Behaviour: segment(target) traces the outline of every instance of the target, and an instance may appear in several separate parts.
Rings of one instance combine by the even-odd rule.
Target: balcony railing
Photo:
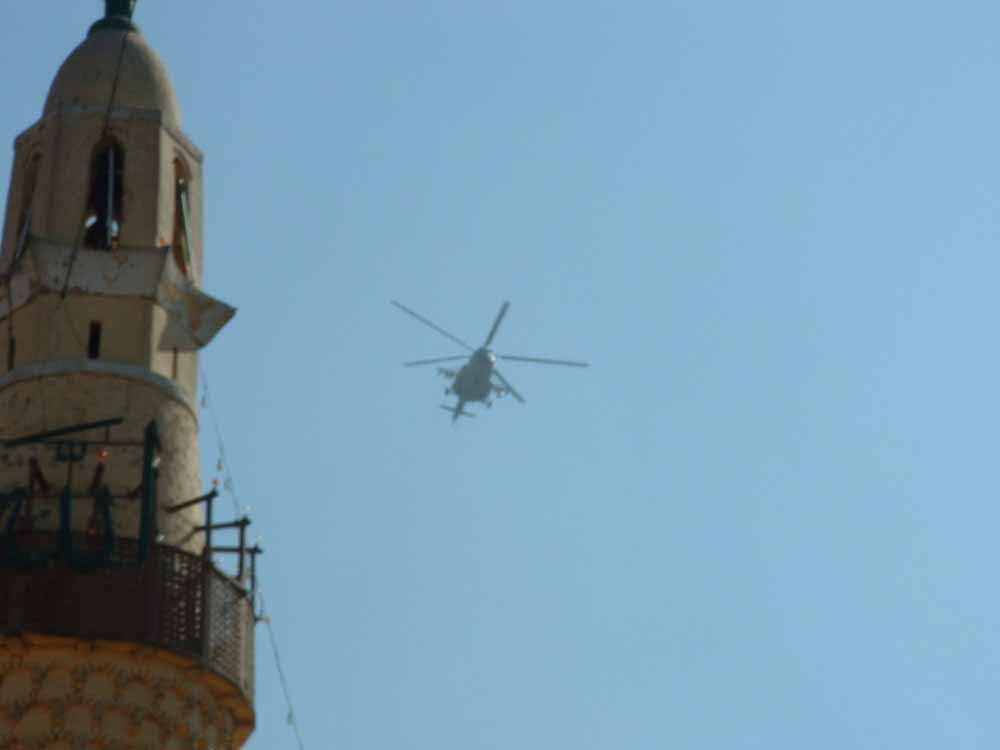
[[[128,642],[164,649],[192,660],[236,686],[248,703],[253,704],[254,611],[246,590],[204,558],[169,546],[153,544],[145,561],[138,565],[138,542],[131,539],[116,539],[108,564],[86,572],[56,556],[40,565],[19,566],[8,560],[0,569],[0,633],[11,635],[26,633]],[[51,551],[64,541],[57,532],[33,532],[13,535],[19,553]],[[84,534],[73,534],[74,546],[82,551],[101,542]]]

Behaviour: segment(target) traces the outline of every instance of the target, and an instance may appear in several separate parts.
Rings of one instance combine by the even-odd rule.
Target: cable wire
[[[110,123],[113,106],[119,82],[122,65],[127,45],[128,37],[130,29],[123,30],[122,40],[116,65],[115,74],[113,81],[104,123],[103,135],[107,135],[110,131]]]
[[[118,88],[123,61],[127,47],[129,28],[122,32],[122,39],[116,64],[114,77],[109,97],[102,134],[102,139],[110,133],[110,124],[114,103]],[[88,207],[85,202],[79,230],[72,250],[60,299],[64,302],[67,295],[71,277],[83,238],[84,233],[83,222],[86,218]]]
[[[262,589],[258,582],[256,595],[260,603],[260,614],[256,620],[265,625],[268,632],[268,637],[281,687],[285,698],[287,710],[287,722],[295,734],[299,750],[305,750],[305,746],[300,728],[295,714],[288,681],[284,669],[271,617],[269,617]],[[207,375],[203,366],[199,368],[203,384],[201,405],[209,414],[216,440],[219,462],[224,477],[223,490],[230,495],[236,516],[240,516],[245,507],[239,501],[226,453],[221,431],[211,395]]]
[[[246,508],[239,501],[234,482],[232,478],[221,432],[210,394],[209,382],[204,367],[199,367],[203,385],[203,391],[202,406],[208,411],[212,424],[216,440],[218,457],[224,475],[223,488],[229,495],[233,503],[235,516],[239,517],[244,514]]]
[[[288,709],[287,722],[292,728],[296,738],[299,750],[305,750],[303,738],[295,715],[289,687],[282,664],[271,618],[267,614],[266,603],[262,592],[258,591],[261,604],[261,616],[260,621],[266,625],[280,684],[282,688]]]

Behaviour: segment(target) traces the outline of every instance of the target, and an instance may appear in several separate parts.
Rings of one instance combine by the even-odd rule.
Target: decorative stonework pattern
[[[0,750],[161,750],[166,747],[181,750],[229,750],[238,746],[249,732],[249,726],[239,726],[232,710],[232,696],[211,692],[218,684],[205,680],[203,671],[158,652],[127,647],[123,644],[97,644],[69,639],[0,638]]]

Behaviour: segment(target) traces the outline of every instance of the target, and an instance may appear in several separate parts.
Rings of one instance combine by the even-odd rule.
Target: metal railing
[[[107,565],[84,572],[56,556],[39,566],[0,566],[0,634],[13,635],[28,633],[129,642],[163,649],[189,658],[233,684],[249,702],[253,703],[254,611],[247,590],[216,568],[209,559],[162,544],[153,544],[146,559],[139,564],[137,539],[116,539]],[[52,550],[61,542],[57,532],[30,532],[14,535],[19,550],[27,552]],[[88,534],[73,534],[75,546],[81,550],[104,543]]]

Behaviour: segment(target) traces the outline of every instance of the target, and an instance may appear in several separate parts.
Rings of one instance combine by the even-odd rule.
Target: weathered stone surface
[[[203,539],[191,530],[202,522],[200,506],[194,506],[178,513],[166,513],[165,506],[199,496],[201,492],[199,476],[198,424],[190,403],[171,396],[156,381],[131,378],[109,372],[76,371],[69,367],[57,374],[24,379],[0,387],[0,435],[23,436],[69,425],[122,416],[127,421],[111,430],[112,440],[141,442],[146,425],[153,419],[157,422],[161,444],[158,495],[160,499],[159,527],[165,541],[198,552]],[[88,451],[83,460],[74,465],[71,487],[75,499],[72,529],[85,530],[91,521],[92,500],[90,489],[99,466],[104,466],[102,479],[116,500],[112,513],[116,535],[138,538],[140,503],[136,491],[142,480],[142,447],[111,447],[103,458],[96,449]],[[39,445],[0,448],[0,493],[29,485],[32,458],[51,488],[44,496],[34,498],[35,528],[46,531],[59,528],[59,493],[68,480],[67,464],[59,461],[54,447]],[[90,439],[102,437],[102,430],[79,434]]]

